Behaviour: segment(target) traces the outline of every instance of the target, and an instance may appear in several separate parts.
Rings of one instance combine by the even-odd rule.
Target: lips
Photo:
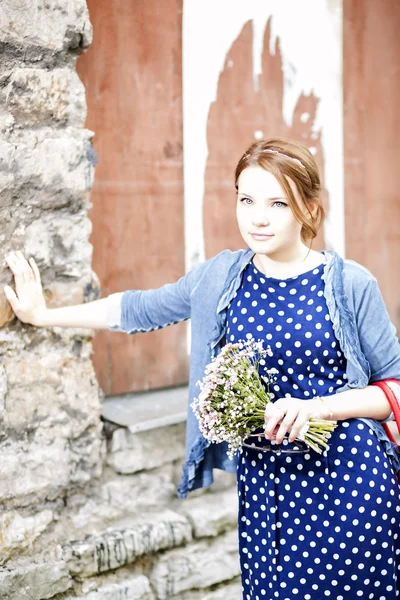
[[[274,236],[274,234],[269,234],[253,233],[249,233],[254,237],[260,239],[266,239],[270,238]]]

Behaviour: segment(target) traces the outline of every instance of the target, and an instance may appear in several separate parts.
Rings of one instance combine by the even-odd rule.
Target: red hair
[[[317,165],[311,152],[304,146],[297,142],[279,138],[266,141],[262,140],[255,142],[248,148],[239,161],[235,170],[235,186],[237,190],[239,176],[247,167],[259,166],[269,172],[277,179],[289,201],[290,207],[296,219],[302,225],[301,234],[303,242],[313,240],[316,236],[325,216],[325,212],[320,198],[321,184]],[[306,209],[305,213],[301,210],[289,182],[293,183]]]

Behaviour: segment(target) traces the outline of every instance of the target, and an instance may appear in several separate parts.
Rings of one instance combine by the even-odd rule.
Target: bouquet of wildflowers
[[[251,339],[245,342],[231,343],[226,344],[218,356],[207,366],[205,376],[202,382],[198,382],[201,390],[199,397],[194,400],[191,406],[199,422],[200,430],[205,438],[213,442],[228,441],[228,455],[232,458],[249,434],[264,425],[264,414],[266,404],[272,401],[269,386],[276,378],[277,370],[264,367],[267,376],[259,376],[259,363],[265,364],[265,357],[273,355],[270,348],[264,349],[263,342]],[[324,448],[328,448],[327,440],[337,424],[335,421],[311,418],[297,439],[303,441],[320,455]]]

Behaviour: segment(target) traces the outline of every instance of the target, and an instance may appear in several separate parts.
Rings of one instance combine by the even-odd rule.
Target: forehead
[[[272,174],[261,167],[257,165],[245,168],[240,175],[238,181],[238,193],[243,193],[260,198],[277,197],[285,197],[285,193],[278,181]]]

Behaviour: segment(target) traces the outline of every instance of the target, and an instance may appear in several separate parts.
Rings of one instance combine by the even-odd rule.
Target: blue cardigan
[[[236,473],[236,461],[227,457],[227,443],[211,444],[202,436],[190,405],[199,392],[197,382],[203,378],[205,367],[220,350],[224,342],[227,307],[241,283],[243,271],[254,255],[251,249],[232,252],[227,250],[197,266],[175,283],[165,285],[157,289],[125,291],[121,296],[119,313],[120,319],[118,325],[109,325],[109,329],[131,333],[151,331],[191,318],[191,351],[188,412],[186,438],[186,460],[178,490],[178,497],[185,498],[190,490],[211,485],[213,481],[213,468],[219,468],[232,473]],[[347,382],[335,392],[356,388],[364,388],[370,383],[388,378],[400,379],[400,347],[395,328],[390,320],[376,280],[368,270],[352,260],[344,260],[334,251],[325,251],[326,265],[324,269],[325,297],[335,333],[347,361]],[[373,429],[391,459],[395,471],[400,471],[400,460],[396,446],[388,438],[380,422],[372,419],[362,419]]]

